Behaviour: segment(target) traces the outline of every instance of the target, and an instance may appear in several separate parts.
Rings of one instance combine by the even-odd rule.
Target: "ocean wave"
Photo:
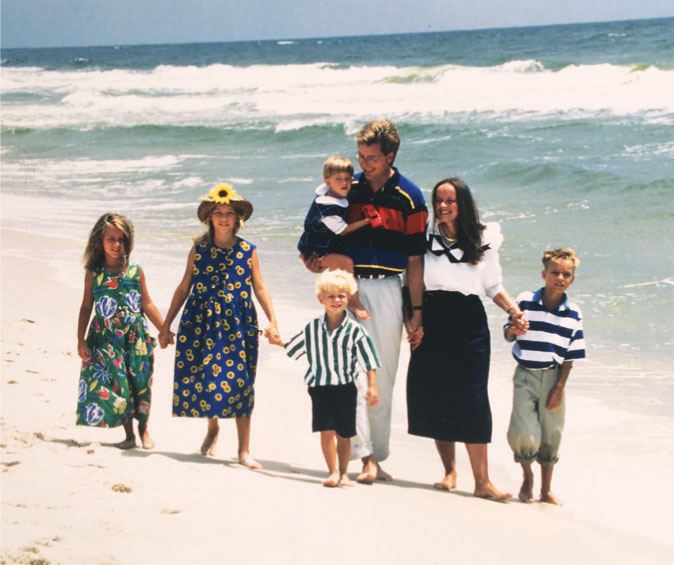
[[[315,126],[368,119],[374,113],[410,120],[452,122],[457,114],[477,113],[542,115],[561,112],[610,113],[625,115],[655,112],[664,115],[674,113],[674,70],[661,70],[654,66],[625,66],[608,64],[568,65],[558,70],[547,69],[539,60],[513,60],[500,65],[485,67],[446,65],[431,67],[351,66],[344,68],[326,63],[299,65],[255,65],[244,67],[218,64],[205,67],[161,65],[150,71],[126,70],[47,71],[33,68],[3,68],[2,95],[3,126],[11,128],[44,129],[61,127],[84,130],[99,127],[161,126],[212,127],[250,126],[262,122],[272,122],[277,132]]]

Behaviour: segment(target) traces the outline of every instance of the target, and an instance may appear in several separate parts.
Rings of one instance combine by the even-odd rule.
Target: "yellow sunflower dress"
[[[174,380],[173,415],[180,417],[224,418],[249,416],[254,406],[254,387],[259,345],[257,316],[252,297],[252,257],[255,246],[239,237],[233,247],[223,249],[207,241],[196,242],[195,248],[192,289],[182,314],[177,339]]]

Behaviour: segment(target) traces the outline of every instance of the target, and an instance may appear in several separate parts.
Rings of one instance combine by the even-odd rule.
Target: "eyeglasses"
[[[360,153],[359,152],[356,156],[356,157],[359,162],[364,162],[368,164],[369,165],[373,165],[377,163],[382,157],[385,157],[383,155],[377,156],[375,155],[365,156]]]

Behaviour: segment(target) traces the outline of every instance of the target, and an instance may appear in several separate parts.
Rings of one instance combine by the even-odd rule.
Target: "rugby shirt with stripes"
[[[347,314],[343,322],[332,332],[328,331],[325,321],[325,316],[320,316],[312,321],[285,345],[286,354],[293,359],[298,359],[305,353],[310,367],[304,377],[308,387],[339,385],[347,384],[354,381],[359,371],[358,366],[364,371],[380,368],[380,363],[371,339],[365,329]]]
[[[347,219],[347,223],[352,223],[363,218],[363,205],[374,205],[383,221],[383,226],[375,228],[366,226],[340,237],[341,252],[347,255],[354,261],[354,272],[357,277],[372,275],[397,275],[406,270],[408,256],[422,256],[425,252],[425,233],[427,217],[427,210],[421,190],[394,167],[394,173],[380,190],[374,192],[363,173],[356,173],[348,197],[349,205]]]
[[[521,293],[516,300],[525,317],[530,325],[528,330],[523,336],[516,336],[512,352],[513,356],[518,363],[530,369],[542,369],[560,365],[567,361],[582,359],[586,357],[582,318],[582,314],[578,306],[569,300],[565,293],[563,302],[557,309],[549,310],[545,305],[542,298],[543,288],[533,292],[529,291]]]

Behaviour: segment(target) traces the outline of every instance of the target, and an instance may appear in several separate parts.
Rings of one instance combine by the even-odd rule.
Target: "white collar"
[[[348,208],[348,202],[347,198],[336,197],[329,195],[329,189],[326,184],[323,183],[315,189],[316,199],[317,203],[326,205],[331,204],[340,206],[344,208]]]

